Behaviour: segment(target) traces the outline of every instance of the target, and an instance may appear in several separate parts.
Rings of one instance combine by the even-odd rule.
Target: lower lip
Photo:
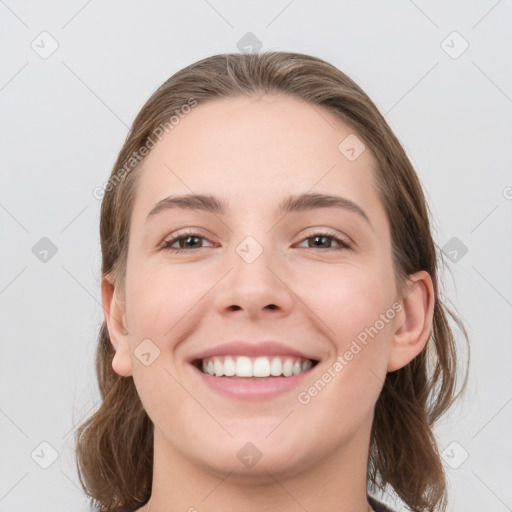
[[[204,373],[193,365],[191,365],[194,371],[208,387],[226,396],[245,400],[270,399],[298,387],[316,366],[302,373],[288,377],[247,378],[225,377],[217,377]]]

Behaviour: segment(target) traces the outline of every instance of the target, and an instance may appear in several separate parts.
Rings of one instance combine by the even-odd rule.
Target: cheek
[[[392,307],[395,299],[394,277],[391,268],[387,269],[385,264],[372,266],[347,266],[334,273],[332,268],[316,273],[314,293],[302,294],[319,320],[316,324],[331,342],[332,355],[323,382],[327,382],[331,392],[323,393],[319,402],[326,401],[323,405],[327,407],[329,402],[334,401],[345,406],[359,408],[364,402],[371,406],[378,395],[386,373],[388,353],[396,312]],[[305,281],[300,287],[307,290]],[[319,383],[318,388],[322,388],[323,383]],[[333,391],[339,395],[331,395]]]
[[[197,272],[190,272],[177,265],[168,265],[158,265],[151,268],[141,268],[137,271],[133,271],[127,279],[127,317],[129,321],[130,331],[134,334],[150,337],[151,334],[162,343],[170,338],[175,338],[179,332],[180,320],[185,318],[188,312],[208,290],[208,284],[211,280]],[[170,337],[170,331],[174,333]]]
[[[175,360],[177,347],[191,334],[198,324],[198,315],[203,303],[201,301],[217,281],[204,272],[184,270],[184,266],[163,264],[153,266],[133,265],[127,273],[126,286],[126,316],[128,320],[129,339],[133,369],[133,378],[144,406],[150,416],[161,407],[162,403],[172,401],[174,411],[179,410],[186,401],[187,395],[177,383],[181,377],[176,372]],[[143,364],[137,355],[149,352],[156,355],[149,365]]]
[[[342,348],[346,342],[351,340],[366,328],[374,324],[392,305],[394,298],[394,280],[392,272],[386,265],[375,262],[374,265],[359,265],[355,264],[326,268],[317,267],[314,272],[315,280],[300,278],[296,282],[296,287],[300,287],[300,294],[315,313],[324,323],[332,339]]]
[[[188,278],[189,273],[177,268],[165,267],[144,268],[142,264],[138,269],[132,267],[127,275],[126,288],[127,298],[126,309],[129,331],[129,340],[132,352],[133,370],[133,378],[139,396],[145,410],[155,424],[172,424],[174,416],[186,415],[189,396],[182,386],[178,384],[180,377],[176,372],[173,362],[175,347],[191,332],[187,314],[202,294],[195,278]],[[151,360],[149,365],[142,363],[137,354],[142,352],[138,348],[143,340],[146,348],[143,352],[149,352]]]

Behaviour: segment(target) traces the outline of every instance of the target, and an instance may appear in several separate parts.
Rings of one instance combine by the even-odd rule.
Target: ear
[[[388,373],[397,370],[405,366],[423,350],[430,336],[432,327],[435,298],[432,280],[429,274],[425,271],[420,271],[409,276],[409,283],[404,295],[402,313],[396,317],[398,321],[390,345],[388,357]]]
[[[129,334],[126,328],[125,303],[119,298],[115,292],[114,280],[112,275],[108,274],[102,277],[101,287],[103,308],[106,321],[111,342],[115,350],[115,354],[112,363],[112,367],[115,372],[121,376],[132,376],[132,360],[130,350],[128,335]]]

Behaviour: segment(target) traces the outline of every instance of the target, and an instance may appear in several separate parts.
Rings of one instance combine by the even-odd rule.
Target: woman
[[[318,58],[296,53],[271,52],[260,54],[226,54],[203,59],[176,73],[151,96],[136,118],[104,190],[101,217],[103,323],[97,353],[97,373],[103,401],[98,411],[80,426],[76,434],[78,468],[82,484],[97,510],[150,512],[175,511],[347,511],[389,510],[370,493],[390,488],[415,511],[445,510],[447,502],[445,476],[432,427],[455,399],[456,351],[448,316],[465,332],[462,322],[441,302],[436,258],[440,255],[431,235],[428,211],[419,179],[399,142],[369,97],[341,71]]]

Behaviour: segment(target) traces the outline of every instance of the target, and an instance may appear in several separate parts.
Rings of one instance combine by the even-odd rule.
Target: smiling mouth
[[[202,373],[216,377],[250,379],[259,379],[277,377],[291,377],[306,372],[318,364],[318,361],[294,356],[261,356],[257,357],[237,356],[215,356],[196,360],[191,363]]]

